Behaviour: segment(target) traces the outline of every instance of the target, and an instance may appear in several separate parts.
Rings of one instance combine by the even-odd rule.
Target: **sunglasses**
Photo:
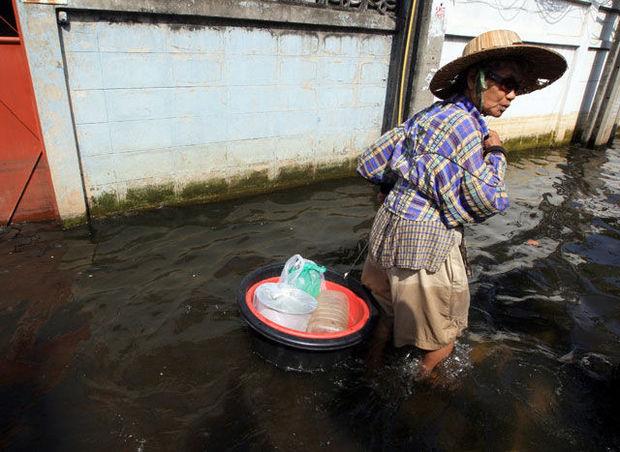
[[[492,71],[487,71],[485,75],[495,83],[500,89],[506,93],[509,93],[513,91],[518,95],[520,87],[520,82],[516,80],[513,76],[503,77],[499,75]]]

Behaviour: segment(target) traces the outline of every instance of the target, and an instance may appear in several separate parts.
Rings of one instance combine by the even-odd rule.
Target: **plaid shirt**
[[[471,101],[462,95],[457,95],[447,100],[438,102],[418,113],[401,125],[383,135],[360,156],[357,170],[360,175],[376,184],[395,182],[375,220],[370,238],[370,257],[386,268],[395,267],[436,271],[447,256],[455,241],[452,229],[465,223],[478,222],[506,209],[509,205],[503,181],[507,162],[501,151],[492,151],[484,156],[482,143],[489,130],[481,115]]]
[[[503,152],[493,151],[484,156],[482,142],[489,132],[486,123],[471,101],[461,94],[445,101],[441,101],[418,113],[401,125],[383,135],[361,155],[357,170],[360,175],[378,185],[395,179],[396,184],[384,202],[388,210],[404,218],[417,221],[440,220],[450,229],[462,224],[481,221],[507,208],[509,204],[504,185],[506,162]]]
[[[455,235],[455,229],[447,229],[441,221],[410,221],[400,217],[388,211],[385,206],[381,206],[374,220],[369,239],[369,257],[383,268],[404,268],[417,270],[423,268],[431,272],[436,272],[445,260],[456,241],[460,236]]]

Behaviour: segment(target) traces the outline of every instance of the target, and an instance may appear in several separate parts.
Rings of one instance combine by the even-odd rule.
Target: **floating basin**
[[[311,333],[290,329],[277,324],[266,318],[255,308],[253,300],[255,291],[258,286],[267,282],[277,282],[284,267],[284,263],[268,265],[261,267],[249,274],[242,280],[238,294],[238,302],[243,318],[257,334],[277,344],[296,349],[311,351],[332,351],[345,349],[357,345],[366,339],[370,333],[376,320],[377,312],[370,294],[359,282],[349,277],[345,279],[341,275],[329,270],[324,274],[326,281],[326,289],[339,291],[345,294],[349,302],[349,320],[347,329],[339,332],[331,333]]]

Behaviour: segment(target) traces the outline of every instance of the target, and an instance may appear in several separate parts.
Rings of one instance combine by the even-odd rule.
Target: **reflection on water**
[[[336,450],[451,449],[619,449],[620,401],[620,147],[597,152],[574,148],[512,159],[508,181],[512,204],[508,213],[466,230],[473,270],[470,329],[433,381],[415,381],[419,357],[414,350],[393,350],[380,323],[368,343],[329,362],[314,362],[313,372],[285,371],[271,363],[291,358],[297,371],[314,359],[284,353],[272,362],[239,317],[235,299],[239,280],[256,267],[299,253],[341,272],[348,271],[364,245],[376,206],[371,188],[360,180],[353,179],[214,205],[166,209],[96,223],[92,241],[84,230],[62,232],[50,227],[24,226],[1,232],[0,309],[0,446],[15,449],[60,450],[279,450],[324,448]],[[351,274],[359,278],[360,263]]]

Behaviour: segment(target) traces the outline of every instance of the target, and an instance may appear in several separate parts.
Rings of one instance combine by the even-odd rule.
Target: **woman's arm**
[[[475,221],[481,221],[505,210],[509,207],[509,202],[504,181],[506,169],[506,161],[505,152],[496,133],[492,130],[489,137],[483,144],[479,137],[474,137],[473,150],[470,157],[461,165],[466,169],[461,185],[462,200],[465,208],[471,213]]]
[[[427,170],[423,174],[425,180],[422,186],[433,186],[438,204],[448,217],[460,223],[478,222],[505,210],[509,205],[504,182],[506,160],[502,149],[497,146],[499,139],[490,143],[496,147],[487,147],[485,155],[485,146],[480,130],[469,115],[461,115],[448,121],[443,121],[431,130],[435,145],[433,154],[438,156],[426,164]],[[436,154],[442,155],[444,160]]]
[[[397,177],[395,173],[389,168],[389,163],[397,144],[403,140],[405,136],[405,131],[403,127],[396,127],[383,135],[374,143],[367,148],[361,155],[358,160],[357,173],[374,184],[380,184],[383,190],[389,191],[396,181]]]

